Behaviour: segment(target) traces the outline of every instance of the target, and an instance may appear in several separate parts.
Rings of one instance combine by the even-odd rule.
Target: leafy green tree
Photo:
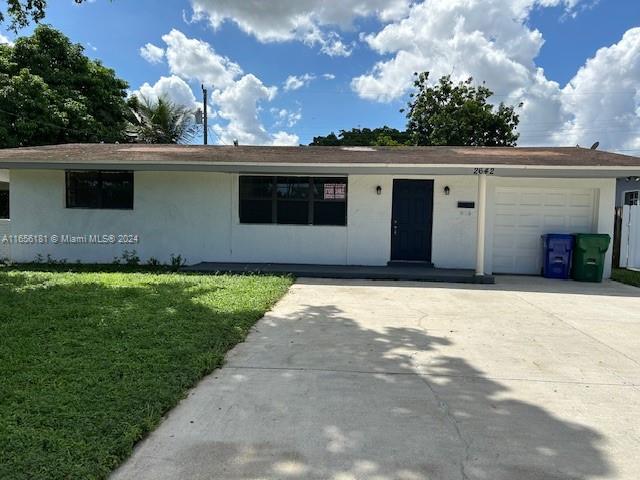
[[[326,136],[321,136],[315,137],[310,145],[315,146],[391,146],[408,145],[410,141],[410,136],[406,133],[390,127],[384,126],[385,127],[373,129],[365,128],[364,129],[340,130],[338,137],[333,132]]]
[[[126,129],[131,112],[127,102],[127,83],[116,76],[114,71],[85,56],[83,46],[73,43],[62,33],[49,26],[39,25],[31,36],[17,39],[14,46],[0,45],[0,147],[12,147],[79,142],[113,142],[126,140]]]
[[[142,95],[139,100],[134,96],[131,102],[132,108],[136,115],[135,130],[137,134],[137,141],[142,143],[163,144],[188,143],[192,140],[197,131],[194,121],[194,113],[184,106],[173,103],[165,97],[161,97],[156,101]]]
[[[11,18],[10,28],[15,31],[32,23],[37,23],[44,19],[46,12],[47,0],[7,0],[1,3],[5,3],[6,7],[0,9],[0,23],[4,22],[7,17]],[[78,4],[82,3],[87,0],[73,0]]]
[[[519,135],[516,131],[519,121],[514,106],[507,106],[502,103],[496,108],[487,101],[494,93],[484,85],[472,86],[472,77],[457,84],[453,83],[450,76],[443,76],[435,86],[428,85],[429,72],[416,74],[414,85],[417,91],[411,94],[406,115],[408,120],[407,131],[411,138],[411,143],[415,145],[499,146],[515,146]]]

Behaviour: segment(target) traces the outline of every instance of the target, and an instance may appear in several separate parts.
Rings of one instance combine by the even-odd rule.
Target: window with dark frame
[[[239,195],[240,223],[253,224],[321,225],[326,226],[347,226],[347,178],[337,177],[303,177],[240,176]]]
[[[66,171],[66,208],[98,209],[133,210],[133,199],[134,185],[133,172],[129,171]]]
[[[0,219],[10,219],[9,191],[7,190],[0,190]]]
[[[626,191],[625,194],[624,204],[627,205],[639,205],[639,191]]]

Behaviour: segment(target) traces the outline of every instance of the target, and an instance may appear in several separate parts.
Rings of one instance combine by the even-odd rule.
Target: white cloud
[[[310,45],[318,45],[323,53],[330,55],[348,56],[351,52],[351,47],[342,41],[336,29],[343,30],[351,30],[355,19],[365,17],[375,17],[381,21],[386,22],[401,18],[407,13],[412,0],[342,0],[338,2],[328,2],[324,0],[280,0],[264,1],[256,0],[248,1],[226,0],[191,0],[195,19],[208,19],[214,28],[219,28],[221,24],[228,20],[232,21],[245,32],[256,37],[260,42],[275,42],[298,40]]]
[[[333,80],[337,77],[333,74],[331,73],[326,73],[322,75],[325,80]]]
[[[321,52],[329,56],[334,57],[338,56],[341,57],[348,57],[352,54],[355,43],[345,44],[336,32],[331,32],[319,42],[321,45]]]
[[[2,34],[0,34],[0,44],[4,44],[6,45],[13,46],[14,44],[10,39]]]
[[[155,45],[151,43],[147,43],[145,46],[141,47],[139,51],[141,56],[150,63],[154,64],[163,62],[165,53],[164,49]]]
[[[283,108],[283,109],[272,108],[270,111],[276,120],[275,126],[285,126],[290,128],[296,125],[302,118],[302,113],[300,108],[296,111],[291,111]]]
[[[169,77],[161,77],[153,86],[146,82],[137,90],[133,94],[139,97],[143,96],[149,99],[152,103],[157,102],[159,97],[165,97],[176,104],[182,105],[192,110],[202,107],[202,103],[197,101],[190,86],[184,80],[174,75]]]
[[[210,116],[219,118],[219,122],[212,126],[221,143],[230,144],[236,139],[242,144],[261,144],[265,145],[284,144],[298,144],[298,136],[282,131],[271,133],[265,128],[260,120],[261,104],[271,102],[276,96],[278,89],[274,86],[267,86],[253,74],[244,74],[240,66],[229,59],[216,53],[210,44],[201,40],[186,37],[182,32],[174,29],[162,37],[166,45],[164,52],[172,77],[162,77],[155,85],[144,84],[137,93],[153,96],[166,95],[174,101],[192,107],[202,105],[196,101],[192,90],[186,81],[191,81],[198,84],[202,83],[210,88]],[[288,126],[293,118],[287,118],[282,124]],[[306,76],[302,76],[303,81],[311,81]]]
[[[412,8],[408,17],[390,24],[376,34],[364,36],[364,41],[374,50],[383,55],[394,54],[391,59],[378,62],[371,72],[353,79],[352,87],[364,98],[386,101],[399,97],[407,91],[412,84],[413,72],[429,70],[435,78],[453,72],[456,79],[471,75],[480,80],[485,80],[497,92],[508,94],[533,80],[536,75],[534,60],[543,44],[542,33],[528,28],[526,21],[532,8],[541,2],[537,0],[488,0],[481,2],[472,2],[465,0],[427,0]],[[560,4],[562,0],[543,0],[548,4]]]
[[[234,140],[238,140],[240,144],[249,145],[259,144],[266,145],[278,143],[297,144],[297,136],[280,132],[269,134],[258,118],[260,101],[271,101],[277,95],[277,87],[266,87],[258,78],[251,74],[247,74],[225,90],[217,90],[214,94],[213,99],[218,108],[219,117],[229,122],[224,126],[216,124],[213,128],[222,143],[232,144]]]
[[[188,38],[180,31],[174,29],[162,37],[163,41],[167,44],[166,51],[166,56],[171,73],[190,80],[197,80],[213,88],[226,88],[234,84],[236,78],[243,73],[239,65],[225,57],[218,55],[209,43],[196,39]]]
[[[279,131],[272,135],[272,139],[271,144],[275,146],[297,146],[300,144],[298,135],[288,133],[283,131]]]
[[[310,82],[314,80],[317,76],[308,73],[300,76],[291,75],[285,80],[284,85],[284,90],[287,91],[297,90],[305,86],[308,86]]]
[[[587,147],[599,140],[604,148],[627,149],[640,149],[640,28],[634,28],[627,31],[619,42],[609,47],[601,48],[578,72],[562,91],[562,108],[570,117],[555,136],[556,143],[579,144]]]
[[[352,80],[352,87],[362,98],[384,102],[399,99],[411,89],[414,72],[431,71],[431,81],[450,73],[456,81],[471,76],[478,82],[484,81],[496,93],[492,101],[516,104],[522,102],[519,145],[589,145],[600,139],[603,148],[640,148],[640,28],[629,30],[618,44],[599,50],[565,87],[549,79],[535,61],[544,42],[541,32],[529,26],[528,21],[532,8],[564,5],[567,15],[586,7],[580,0],[486,0],[482,2],[463,0],[426,0],[413,6],[406,17],[388,24],[375,34],[363,35],[362,39],[376,52],[389,58],[377,62],[369,72]]]

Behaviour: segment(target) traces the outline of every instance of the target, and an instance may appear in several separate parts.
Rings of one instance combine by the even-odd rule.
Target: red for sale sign
[[[324,200],[340,200],[346,198],[346,184],[324,184]]]

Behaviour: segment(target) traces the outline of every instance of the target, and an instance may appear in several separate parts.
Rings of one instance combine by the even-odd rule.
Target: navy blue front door
[[[433,203],[433,180],[394,180],[393,189],[392,219],[391,230],[391,261],[422,261],[431,262],[432,238]]]

